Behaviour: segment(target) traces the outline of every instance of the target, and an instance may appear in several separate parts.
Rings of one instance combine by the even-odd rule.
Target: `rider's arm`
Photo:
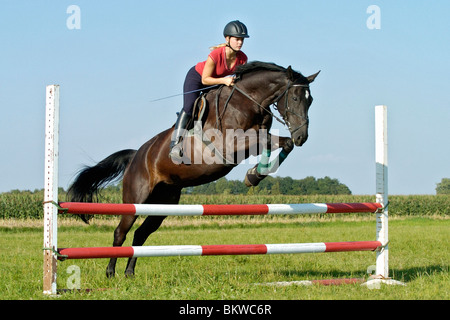
[[[215,63],[211,57],[208,57],[208,58],[204,67],[204,68],[202,76],[202,83],[205,85],[214,85],[223,84],[229,86],[233,84],[234,78],[232,77],[216,78],[212,77],[214,69],[215,69]]]

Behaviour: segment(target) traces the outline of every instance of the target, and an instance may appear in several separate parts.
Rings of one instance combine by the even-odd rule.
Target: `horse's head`
[[[320,72],[320,71],[315,74],[308,77],[305,77],[295,71],[289,66],[287,70],[288,83],[277,102],[277,108],[287,125],[291,134],[292,140],[296,146],[302,146],[306,141],[308,137],[308,130],[309,122],[308,111],[313,99],[310,92],[309,84],[312,83]]]

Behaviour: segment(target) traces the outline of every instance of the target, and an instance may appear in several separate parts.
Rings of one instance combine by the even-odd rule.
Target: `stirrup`
[[[172,135],[170,146],[169,156],[173,161],[173,162],[178,164],[182,162],[183,150],[183,138],[186,129],[192,117],[189,115],[182,109],[178,116]]]
[[[169,154],[170,157],[174,157],[172,156],[178,157],[182,157],[183,155],[182,141],[178,141],[180,142],[174,143],[174,144],[171,148]]]
[[[171,158],[172,162],[176,164],[181,164],[183,161],[183,154],[182,141],[181,141],[172,148],[169,153],[169,158]]]

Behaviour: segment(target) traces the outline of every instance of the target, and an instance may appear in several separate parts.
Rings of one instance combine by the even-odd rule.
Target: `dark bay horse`
[[[236,154],[241,150],[241,159],[256,153],[262,154],[260,163],[248,171],[245,181],[248,186],[256,185],[287,157],[294,146],[302,146],[308,138],[308,110],[312,102],[309,85],[319,73],[306,77],[288,67],[287,69],[271,63],[252,62],[242,66],[237,70],[235,84],[231,87],[222,87],[209,91],[206,96],[208,107],[204,114],[202,126],[203,132],[211,131],[221,134],[221,142],[228,141],[227,152],[216,144],[212,153],[203,142],[184,152],[188,158],[198,160],[187,163],[174,163],[168,155],[173,127],[160,133],[141,146],[139,150],[124,150],[114,153],[94,166],[82,169],[68,191],[68,197],[70,202],[91,202],[100,189],[123,174],[123,203],[178,204],[182,188],[206,183],[217,180],[230,172],[239,162],[232,163],[230,157],[236,160]],[[157,230],[165,218],[164,216],[149,216],[135,232],[132,246],[142,246],[150,234]],[[288,128],[292,137],[279,137],[268,134],[262,138],[262,132],[269,132],[275,115],[269,109],[274,103],[284,123]],[[128,232],[136,220],[136,216],[123,216],[114,233],[113,246],[122,246]],[[251,131],[261,147],[251,149],[252,145],[248,136],[236,145],[236,135],[228,139],[237,130],[245,133]],[[129,258],[125,272],[126,276],[134,274],[136,258]],[[115,272],[116,258],[112,258],[107,267],[106,273],[108,277],[114,276]],[[275,166],[269,159],[271,151],[281,147]],[[212,157],[222,152],[220,159],[228,161],[210,161]],[[210,156],[209,161],[207,156],[195,158],[199,151]],[[185,136],[185,141],[193,141],[194,137]],[[82,218],[87,223],[86,217]]]

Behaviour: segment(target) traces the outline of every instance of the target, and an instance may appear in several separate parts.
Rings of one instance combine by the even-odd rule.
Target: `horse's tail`
[[[68,201],[73,202],[92,202],[93,198],[98,195],[99,191],[108,184],[115,180],[122,178],[124,172],[130,162],[134,157],[137,151],[130,149],[119,151],[109,156],[94,166],[90,167],[86,167],[80,171],[72,184],[69,188],[67,193]],[[80,215],[81,219],[86,223],[89,223],[90,215]]]

